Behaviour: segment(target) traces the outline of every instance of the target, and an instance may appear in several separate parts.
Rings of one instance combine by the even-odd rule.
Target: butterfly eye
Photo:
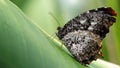
[[[61,30],[62,28],[61,27],[57,27],[57,30]]]

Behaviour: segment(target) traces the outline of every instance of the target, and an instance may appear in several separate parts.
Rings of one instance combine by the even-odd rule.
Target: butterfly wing
[[[117,20],[113,17],[118,15],[116,13],[111,7],[104,8],[103,6],[102,8],[98,8],[96,9],[90,10],[79,15],[74,18],[66,23],[63,27],[59,27],[57,34],[56,34],[58,37],[63,43],[71,53],[77,61],[84,65],[88,64],[94,60],[95,60],[99,57],[102,57],[102,52],[100,51],[102,46],[101,43],[103,39],[104,39],[106,35],[109,31],[110,26],[112,26],[112,24]]]

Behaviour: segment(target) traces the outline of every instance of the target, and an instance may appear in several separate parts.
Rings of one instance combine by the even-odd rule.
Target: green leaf
[[[52,38],[39,26],[28,18],[20,9],[8,0],[0,0],[0,68],[88,68],[84,66],[83,66],[71,57],[63,48],[64,47],[59,47],[60,45],[56,40]],[[92,68],[105,68],[111,66],[109,65],[114,66],[110,68],[112,68],[118,65],[115,65],[111,63],[110,64],[107,62],[101,60],[97,60],[99,61],[94,62],[87,67]],[[106,62],[103,64],[101,63]],[[118,68],[120,68],[119,65]]]
[[[75,68],[82,67],[84,68],[84,66],[82,66],[77,62],[69,56],[69,54],[65,52],[65,51],[58,47],[56,43],[55,43],[44,34],[43,33],[37,26],[38,25],[34,25],[34,23],[29,20],[14,4],[7,0],[1,0],[0,3],[0,56],[1,68],[63,68]]]

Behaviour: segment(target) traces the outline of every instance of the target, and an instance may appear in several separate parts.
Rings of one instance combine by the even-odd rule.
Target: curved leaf
[[[87,67],[83,66],[80,64],[75,60],[65,51],[60,47],[57,45],[60,45],[48,36],[37,24],[33,22],[25,16],[23,12],[16,6],[8,0],[0,0],[0,68],[85,68]],[[99,64],[99,62],[101,63],[105,61],[97,61],[88,66],[88,67],[93,68],[98,68],[105,67],[103,68],[109,67],[110,64]],[[112,66],[116,66],[117,65],[111,64]]]

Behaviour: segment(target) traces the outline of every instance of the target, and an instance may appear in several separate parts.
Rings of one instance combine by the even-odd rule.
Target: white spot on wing
[[[103,8],[108,8],[106,6]]]
[[[95,10],[97,11],[99,9],[96,8]]]
[[[89,13],[89,11],[86,12]]]
[[[89,28],[88,26],[88,30],[93,30],[93,27],[90,26]]]
[[[96,22],[91,22],[91,25],[93,26],[98,23]]]
[[[80,20],[80,23],[83,24],[86,22],[86,18],[85,20]]]

